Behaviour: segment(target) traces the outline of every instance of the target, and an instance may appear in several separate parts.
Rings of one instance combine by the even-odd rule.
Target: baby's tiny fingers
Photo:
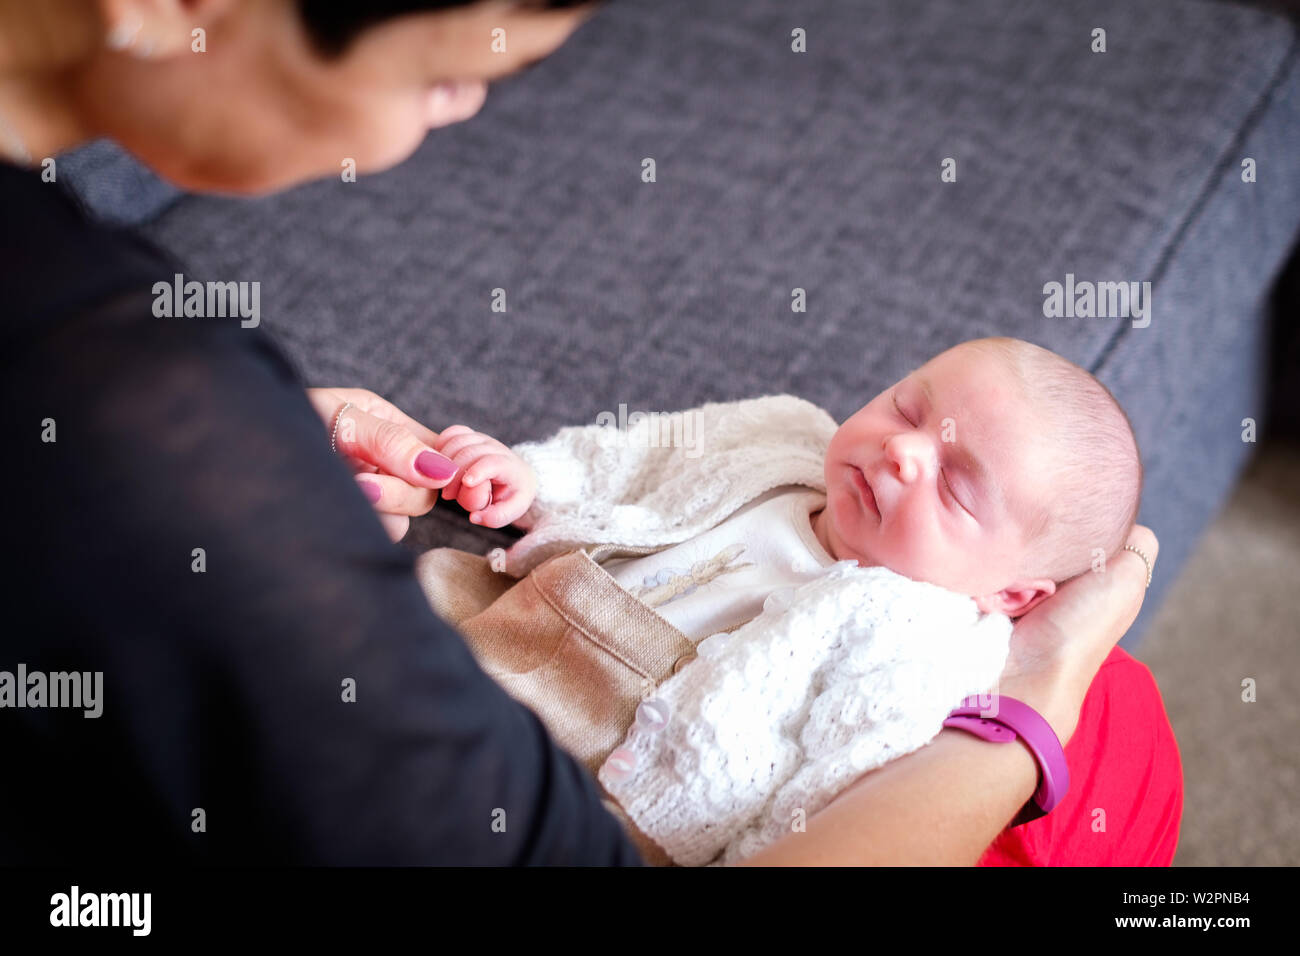
[[[464,488],[462,481],[466,468],[483,452],[474,450],[480,446],[475,443],[455,449],[448,448],[448,456],[458,468],[454,478],[443,488],[443,496],[448,500],[458,500]],[[477,436],[471,434],[471,438]]]
[[[466,486],[472,487],[486,481],[493,480],[503,484],[509,484],[514,477],[517,460],[512,454],[485,453],[463,468],[462,483]]]
[[[448,457],[454,459],[474,448],[491,448],[497,451],[497,446],[494,440],[479,433],[470,433],[454,436],[444,444],[442,453]]]
[[[453,454],[452,459],[457,468],[456,474],[452,481],[443,489],[443,496],[449,500],[459,500],[462,493],[468,486],[463,483],[463,478],[468,467],[487,452],[492,446],[486,442],[480,442],[462,447]]]
[[[486,483],[473,487],[462,487],[456,500],[465,510],[472,513],[482,509],[491,503],[492,497],[492,488],[490,483]]]
[[[455,476],[441,491],[443,499],[449,501],[457,501],[461,490],[461,482],[462,474],[459,470]]]
[[[444,446],[453,438],[463,434],[472,433],[473,430],[464,425],[457,424],[449,426],[441,431],[438,436],[438,440],[434,448],[440,453],[445,453],[443,450]]]
[[[471,515],[471,521],[486,527],[498,528],[514,523],[526,512],[530,503],[526,497],[507,490],[502,498],[495,497],[487,507]]]

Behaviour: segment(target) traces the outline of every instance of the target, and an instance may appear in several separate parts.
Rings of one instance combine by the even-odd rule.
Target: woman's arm
[[[743,865],[934,865],[971,866],[1034,793],[1037,775],[1035,760],[1024,745],[992,745],[959,730],[945,729],[929,745],[867,774],[809,821],[805,833],[794,833],[744,861]]]
[[[1037,765],[1026,746],[989,743],[958,730],[945,729],[928,745],[863,776],[828,806],[808,820],[806,832],[795,832],[747,859],[743,865],[972,865],[1032,796],[1037,784]],[[1106,657],[1137,616],[1144,596],[1147,567],[1133,552],[1121,551],[1101,573],[1088,573],[1070,581],[1018,621],[1013,634],[1010,656],[996,692],[1024,701],[1045,717],[1063,744],[1072,736],[1087,689]],[[1127,541],[1155,560],[1159,546],[1151,530],[1137,525]]]

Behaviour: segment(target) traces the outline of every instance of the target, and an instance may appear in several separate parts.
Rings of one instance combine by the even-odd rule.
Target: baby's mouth
[[[861,469],[853,465],[852,470],[852,480],[866,509],[880,520],[881,516],[875,496]]]

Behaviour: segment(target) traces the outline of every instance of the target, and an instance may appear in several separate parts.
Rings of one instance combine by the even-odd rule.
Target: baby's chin
[[[957,594],[962,594],[973,599],[978,599],[979,595],[971,593],[950,576],[942,573],[924,575],[918,578],[912,571],[893,566],[890,561],[879,559],[868,541],[859,533],[857,537],[846,535],[833,507],[828,504],[828,520],[832,531],[830,538],[833,548],[828,551],[837,560],[854,560],[862,567],[884,567],[909,579],[931,584]]]
[[[844,521],[840,512],[842,507],[854,508],[857,504],[843,493],[836,496],[839,500],[828,500],[825,519],[828,523],[829,553],[837,560],[853,560],[863,567],[885,566],[883,562],[876,559],[858,524],[861,516],[855,513],[851,530],[844,528],[849,522]]]

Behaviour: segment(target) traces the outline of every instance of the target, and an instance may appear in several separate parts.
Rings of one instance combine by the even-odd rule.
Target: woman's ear
[[[1057,585],[1051,579],[1035,579],[1027,582],[1019,582],[1003,590],[975,598],[977,606],[983,613],[1001,613],[1011,618],[1020,617],[1054,593]]]

